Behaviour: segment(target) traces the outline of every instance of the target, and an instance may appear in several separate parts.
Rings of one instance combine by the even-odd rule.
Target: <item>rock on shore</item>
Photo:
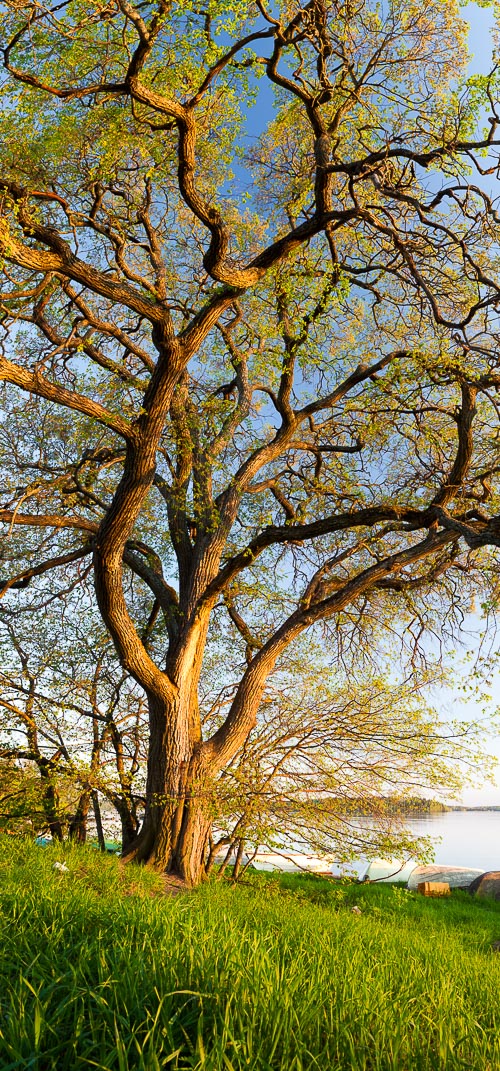
[[[488,897],[496,900],[500,900],[500,871],[489,871],[484,873],[473,881],[469,887],[469,893],[482,897]]]

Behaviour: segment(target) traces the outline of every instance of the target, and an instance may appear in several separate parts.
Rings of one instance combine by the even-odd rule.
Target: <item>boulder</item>
[[[496,900],[500,900],[500,871],[488,871],[475,879],[469,886],[469,893],[482,897],[488,897]]]

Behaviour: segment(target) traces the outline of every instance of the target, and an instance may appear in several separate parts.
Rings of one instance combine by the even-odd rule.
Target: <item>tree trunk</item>
[[[240,874],[245,842],[243,838],[241,838],[238,843],[237,852],[233,869],[232,877],[234,881],[237,881]]]
[[[131,796],[123,792],[121,793],[111,793],[108,797],[118,814],[121,822],[122,848],[122,853],[125,854],[131,846],[138,833],[139,824],[136,813],[136,806],[134,801]]]
[[[103,832],[102,817],[97,790],[92,790],[91,795],[96,827],[99,849],[103,852],[106,850],[105,845],[104,830]]]
[[[196,754],[192,760],[189,780],[186,786],[181,825],[172,858],[170,869],[190,886],[198,885],[205,875],[205,865],[212,824],[210,800],[210,780],[208,776],[203,776],[198,757]]]
[[[135,837],[137,836],[138,824],[129,812],[120,813],[122,845],[122,852],[126,852],[132,844]]]
[[[53,840],[61,842],[64,840],[63,826],[59,814],[59,794],[47,761],[42,759],[38,764],[43,787],[43,808],[49,830]]]
[[[90,799],[89,792],[84,792],[79,797],[75,813],[69,824],[68,835],[70,840],[79,844],[85,844],[87,835],[87,821]]]
[[[157,696],[149,696],[149,719],[150,737],[148,759],[145,814],[141,830],[124,848],[122,858],[148,864],[157,869],[174,874],[189,885],[198,883],[202,875],[211,821],[206,799],[205,778],[199,756],[199,744],[193,742],[190,726],[192,722],[187,708],[189,700],[178,694],[174,703]]]
[[[149,743],[145,814],[142,828],[123,853],[123,859],[144,863],[176,876],[188,886],[197,885],[204,877],[212,824],[214,783],[219,770],[243,745],[255,722],[258,707],[267,676],[275,661],[274,650],[249,667],[232,705],[230,714],[221,730],[204,743],[200,738],[200,723],[197,702],[197,686],[204,636],[201,627],[197,634],[192,633],[189,650],[187,644],[177,662],[178,672],[172,674],[175,684],[170,683],[173,694],[159,689],[149,696]]]

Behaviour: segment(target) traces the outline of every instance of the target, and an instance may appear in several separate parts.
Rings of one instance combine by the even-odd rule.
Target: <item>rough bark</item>
[[[59,814],[59,794],[51,772],[49,763],[41,758],[38,764],[43,787],[43,807],[48,827],[53,840],[61,842],[64,840],[63,826]]]
[[[118,794],[112,793],[109,798],[118,814],[121,822],[121,830],[122,850],[125,855],[137,835],[139,824],[135,810],[134,801],[123,794]]]
[[[149,744],[145,811],[143,823],[139,832],[128,840],[123,853],[125,859],[149,864],[156,868],[174,874],[189,885],[197,884],[202,876],[206,848],[211,827],[210,804],[210,776],[201,760],[199,741],[193,741],[192,727],[194,722],[192,710],[184,695],[179,693],[173,701],[149,696]],[[190,689],[187,681],[188,700]]]
[[[80,844],[85,844],[87,837],[87,821],[90,802],[90,795],[88,791],[84,791],[79,797],[74,815],[69,823],[68,834],[69,839],[74,842]]]

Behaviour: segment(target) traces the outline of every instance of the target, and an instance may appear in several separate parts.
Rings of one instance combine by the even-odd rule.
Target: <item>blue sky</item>
[[[492,47],[491,30],[494,24],[494,14],[491,8],[479,8],[475,2],[464,7],[464,14],[470,24],[470,48],[474,55],[471,65],[471,72],[483,73],[491,69],[492,55]],[[500,806],[500,766],[499,768],[495,786],[488,786],[475,789],[470,787],[464,791],[462,798],[465,804],[471,806],[478,805],[482,806],[491,805]],[[471,647],[479,646],[481,639],[481,631],[485,624],[477,618],[471,618],[467,625],[475,635],[475,641],[471,638]],[[491,710],[500,705],[500,674],[497,679],[493,678],[491,689]],[[500,764],[500,735],[492,739],[489,751],[496,756]],[[488,180],[493,195],[500,196],[500,182],[493,177]],[[447,706],[451,709],[458,698],[459,692],[456,697],[452,693],[443,698]],[[474,703],[470,702],[469,707],[472,715],[474,712]],[[457,671],[460,672],[460,657],[457,657]],[[497,648],[500,642],[496,640]]]
[[[470,34],[470,47],[475,56],[470,68],[474,71],[481,72],[488,70],[491,61],[492,45],[490,32],[494,22],[494,16],[491,8],[479,8],[476,3],[470,3],[464,9],[464,16],[469,21],[471,29]]]

